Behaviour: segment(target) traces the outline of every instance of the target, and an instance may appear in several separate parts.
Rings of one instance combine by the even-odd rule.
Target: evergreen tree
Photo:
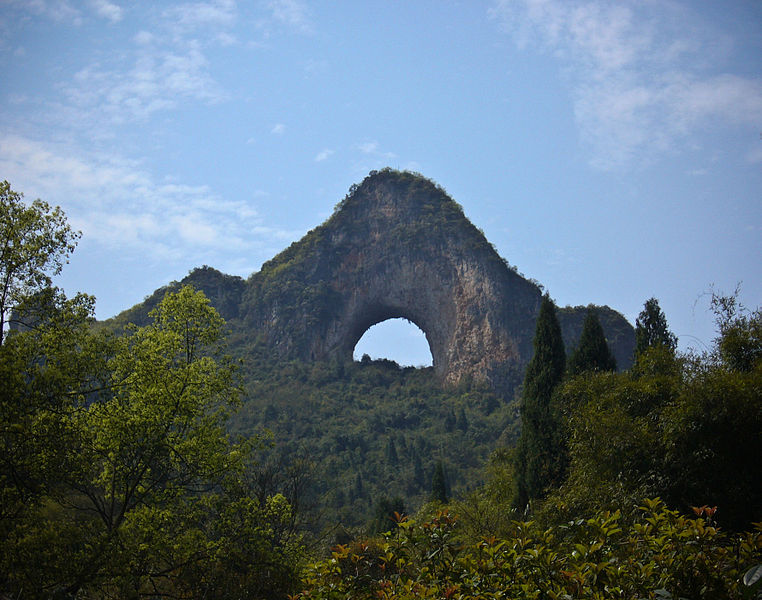
[[[616,371],[616,361],[608,346],[601,324],[594,310],[589,309],[584,322],[581,336],[578,345],[569,358],[568,369],[570,375],[577,375],[586,371]]]
[[[393,466],[396,466],[398,462],[398,455],[395,444],[394,439],[390,437],[387,444],[386,451],[386,459],[389,464]]]
[[[549,486],[560,483],[566,453],[560,437],[560,424],[551,407],[551,400],[554,390],[563,379],[566,359],[561,331],[553,302],[547,294],[543,297],[538,317],[534,342],[534,354],[528,365],[523,386],[521,409],[522,430],[517,449],[515,466],[516,488],[513,505],[520,509],[525,508],[529,500],[541,497]]]
[[[463,407],[461,407],[458,414],[456,421],[456,428],[464,432],[468,430],[469,424],[468,420],[466,416],[465,411]]]
[[[432,480],[432,490],[431,497],[432,501],[439,502],[446,505],[449,502],[445,475],[443,464],[441,460],[439,460],[436,465]]]
[[[413,476],[414,480],[419,487],[425,487],[425,478],[424,471],[421,458],[417,451],[413,454]]]
[[[636,319],[636,338],[635,357],[636,363],[638,358],[648,349],[653,347],[660,346],[669,351],[674,352],[677,346],[677,338],[668,328],[666,317],[660,307],[656,298],[651,298],[645,302],[644,308]]]
[[[373,535],[389,531],[395,527],[396,518],[395,513],[401,515],[405,513],[404,501],[398,496],[390,500],[388,497],[382,497],[375,505],[373,511],[373,517],[368,526],[368,534]]]
[[[445,430],[449,433],[454,431],[456,423],[456,418],[453,409],[449,408],[445,418],[444,424]]]

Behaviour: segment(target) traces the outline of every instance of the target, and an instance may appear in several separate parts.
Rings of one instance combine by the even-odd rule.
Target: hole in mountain
[[[404,318],[394,318],[379,323],[369,328],[357,343],[353,353],[354,360],[359,361],[365,353],[373,359],[386,359],[393,360],[401,366],[430,367],[433,363],[432,356],[425,334],[416,325]]]

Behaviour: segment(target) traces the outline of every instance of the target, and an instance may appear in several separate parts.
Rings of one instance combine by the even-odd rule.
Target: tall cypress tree
[[[677,338],[668,328],[666,317],[660,307],[657,298],[651,298],[645,302],[644,308],[636,319],[636,337],[635,360],[647,349],[657,346],[661,346],[673,353],[677,346]]]
[[[432,483],[431,500],[439,503],[448,504],[448,499],[447,488],[445,474],[443,464],[440,459],[436,464],[435,470],[432,479]]]
[[[584,322],[581,336],[578,345],[571,355],[568,362],[568,370],[570,375],[577,375],[586,371],[616,371],[616,361],[607,344],[604,332],[596,313],[593,309],[589,309]]]
[[[524,381],[521,408],[522,429],[515,458],[516,489],[513,504],[522,510],[531,499],[542,497],[549,486],[560,483],[565,461],[565,452],[560,436],[560,424],[551,407],[551,400],[554,389],[563,379],[565,367],[565,350],[554,304],[547,294],[543,297],[538,317],[534,342],[534,354],[528,365]]]

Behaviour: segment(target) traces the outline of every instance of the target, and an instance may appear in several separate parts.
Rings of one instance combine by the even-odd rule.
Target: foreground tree
[[[2,326],[0,358],[0,597],[75,598],[135,597],[211,598],[283,596],[295,582],[300,540],[294,533],[291,507],[282,495],[255,496],[244,475],[244,465],[250,458],[257,440],[233,444],[227,434],[224,421],[240,400],[232,364],[223,354],[224,322],[202,294],[188,287],[167,295],[151,314],[152,323],[118,338],[93,325],[93,298],[81,294],[70,300],[49,284],[80,237],[68,227],[62,212],[38,200],[26,207],[5,181],[0,186],[0,319]],[[14,328],[5,331],[11,312]]]
[[[64,339],[77,345],[69,351],[53,347],[59,332],[42,327],[12,335],[0,355],[2,367],[18,364],[25,357],[17,352],[27,338],[45,330],[52,339],[48,354],[27,369],[28,390],[11,399],[17,405],[35,398],[56,398],[3,413],[3,432],[25,428],[31,441],[22,455],[14,457],[14,479],[3,477],[4,490],[18,490],[15,515],[4,522],[5,541],[0,556],[0,571],[8,575],[2,589],[15,597],[20,591],[40,598],[48,595],[133,597],[144,594],[185,598],[219,598],[281,594],[293,584],[299,544],[290,527],[291,509],[284,497],[277,494],[258,499],[246,484],[243,467],[254,442],[231,444],[225,429],[225,419],[239,401],[231,363],[222,354],[223,321],[201,293],[187,287],[167,296],[151,314],[153,322],[123,338],[107,339],[81,326]],[[100,366],[98,370],[82,370],[71,380],[67,366],[76,363],[70,354],[95,357],[84,366]],[[51,370],[49,376],[37,376],[39,369]]]
[[[564,377],[565,363],[565,351],[560,327],[553,301],[547,295],[543,297],[537,321],[533,356],[528,365],[522,391],[521,417],[522,429],[517,447],[515,468],[516,486],[514,505],[519,509],[524,509],[530,500],[542,497],[550,486],[560,483],[563,473],[564,451],[560,436],[560,423],[552,407],[553,392]]]
[[[75,247],[81,233],[71,230],[62,210],[38,199],[26,206],[23,201],[23,194],[13,191],[8,181],[1,181],[0,186],[0,346],[4,342],[7,323],[13,310],[21,303],[32,295],[50,286],[52,276],[59,274],[64,263]]]

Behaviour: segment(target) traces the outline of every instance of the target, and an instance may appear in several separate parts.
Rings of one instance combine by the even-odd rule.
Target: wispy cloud
[[[717,35],[691,22],[688,14],[675,3],[645,3],[633,1],[613,4],[602,0],[498,0],[489,12],[523,49],[538,48],[558,58],[570,83],[575,115],[582,139],[591,152],[591,164],[603,170],[641,162],[660,153],[679,151],[692,132],[715,123],[753,125],[762,121],[762,81],[714,69],[706,49],[712,46]]]
[[[272,134],[277,135],[283,135],[285,132],[286,126],[282,123],[276,123],[270,130]]]
[[[374,140],[356,144],[356,148],[363,154],[370,155],[380,159],[391,159],[396,158],[396,154],[392,152],[387,152],[381,151],[378,141]]]
[[[234,23],[236,14],[236,4],[234,0],[216,0],[218,1],[204,2],[184,3],[172,6],[164,10],[163,14],[166,20],[175,28],[186,31],[199,29],[206,30],[229,26]]]
[[[18,8],[31,13],[37,15],[59,22],[70,22],[79,26],[82,22],[82,13],[67,0],[9,0],[6,5]]]
[[[310,33],[314,30],[313,26],[306,3],[298,0],[272,0],[268,3],[268,7],[271,12],[272,20],[294,31],[301,33]]]
[[[334,150],[328,149],[327,148],[322,150],[315,156],[315,162],[322,162],[328,159],[332,155],[334,154]]]
[[[251,202],[227,200],[207,186],[159,181],[141,164],[116,157],[79,155],[70,148],[11,135],[0,136],[0,171],[19,189],[34,197],[39,196],[64,208],[74,227],[83,231],[88,240],[113,248],[135,248],[143,254],[168,260],[193,259],[200,264],[236,252],[250,252],[258,247],[280,246],[284,241],[295,237],[295,232],[267,227]]]
[[[98,15],[109,20],[114,23],[119,22],[123,17],[123,9],[118,5],[107,0],[92,0],[91,4]]]
[[[146,120],[155,112],[175,108],[180,101],[194,100],[206,103],[213,103],[225,100],[228,96],[213,79],[209,71],[209,64],[198,42],[190,42],[184,49],[172,49],[157,47],[154,43],[155,36],[147,32],[139,32],[136,36],[137,48],[133,64],[124,69],[119,66],[91,64],[77,72],[74,77],[63,89],[68,108],[80,124],[91,122],[99,128],[112,124]]]

